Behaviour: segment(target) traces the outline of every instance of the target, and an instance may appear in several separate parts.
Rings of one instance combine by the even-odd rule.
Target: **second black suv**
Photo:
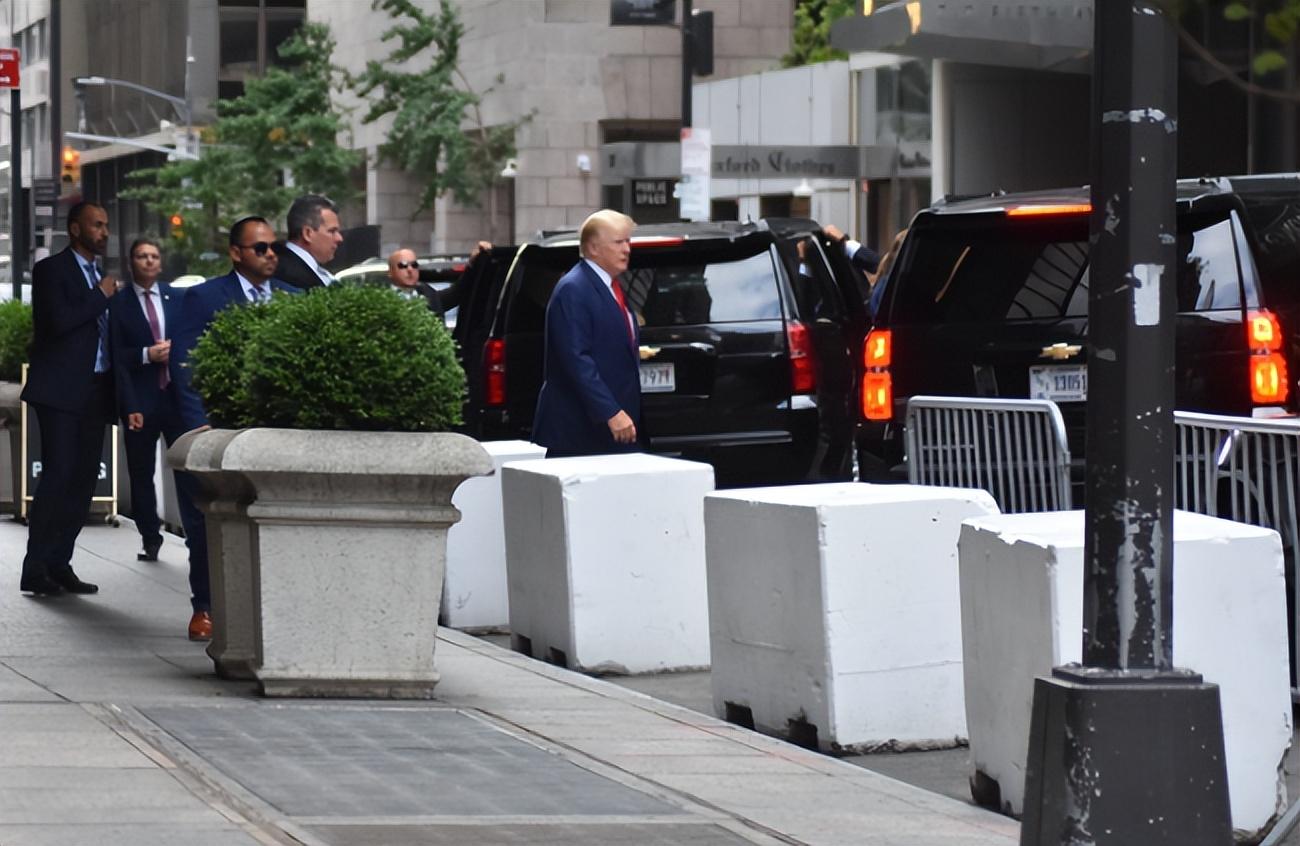
[[[668,224],[639,227],[633,234],[630,267],[624,278],[629,306],[641,324],[643,401],[641,433],[648,450],[713,463],[719,486],[851,478],[853,437],[858,401],[855,359],[868,323],[862,288],[838,245],[829,243],[814,221],[770,220],[753,223]],[[467,336],[466,360],[481,352],[481,360],[471,367],[471,407],[467,410],[469,431],[481,438],[528,438],[542,379],[545,310],[555,284],[579,259],[576,233],[552,234],[519,250],[497,296],[490,331],[479,349]]]
[[[873,330],[864,345],[863,424],[859,439],[862,478],[884,479],[904,477],[902,428],[908,398],[918,394],[1049,399],[1059,403],[1075,457],[1083,457],[1084,402],[1087,396],[1087,346],[1089,199],[1086,187],[1067,191],[998,196],[940,204],[917,215],[886,281]],[[1300,352],[1300,175],[1186,180],[1177,189],[1177,300],[1175,389],[1177,409],[1244,416],[1292,413],[1297,407],[1294,375]]]

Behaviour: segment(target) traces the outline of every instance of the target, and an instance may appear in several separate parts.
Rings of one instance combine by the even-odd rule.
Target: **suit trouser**
[[[92,396],[84,413],[68,412],[44,405],[34,405],[41,438],[41,474],[28,516],[29,536],[22,577],[26,581],[45,576],[56,576],[71,570],[70,563],[76,540],[87,519],[100,471],[105,426],[110,420],[112,401],[111,374],[96,374],[93,381]]]
[[[159,425],[147,425],[140,431],[125,431],[125,446],[131,488],[133,517],[144,542],[161,539],[161,528],[153,479],[156,466],[157,442],[160,434],[169,448],[183,433],[180,424],[166,419]],[[211,611],[211,605],[205,517],[195,503],[197,483],[189,473],[173,472],[179,510],[189,556],[192,605],[195,611]]]

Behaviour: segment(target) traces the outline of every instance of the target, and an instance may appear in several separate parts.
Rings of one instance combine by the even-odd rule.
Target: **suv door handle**
[[[692,342],[688,343],[661,343],[653,345],[658,347],[662,350],[689,350],[711,357],[716,357],[716,348],[713,344],[702,342]]]

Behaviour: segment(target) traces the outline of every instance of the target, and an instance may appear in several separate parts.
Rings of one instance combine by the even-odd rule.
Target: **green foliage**
[[[460,204],[476,205],[480,195],[494,184],[506,160],[515,154],[515,135],[519,122],[485,127],[478,109],[484,95],[471,90],[459,69],[459,48],[465,29],[455,6],[448,0],[440,0],[437,14],[427,12],[411,0],[373,0],[372,8],[387,11],[395,23],[380,36],[384,42],[398,41],[392,52],[384,61],[369,61],[364,71],[354,80],[359,97],[373,97],[362,122],[371,123],[391,114],[393,123],[386,143],[380,147],[381,156],[416,177],[424,186],[417,212],[430,208],[438,196],[450,191]],[[464,129],[472,111],[471,129]],[[413,66],[421,70],[403,70]]]
[[[212,275],[226,268],[226,234],[231,221],[253,213],[280,222],[294,197],[303,193],[323,193],[342,203],[352,196],[351,173],[362,161],[362,153],[338,146],[336,137],[345,127],[343,114],[334,106],[331,91],[341,90],[344,74],[329,62],[336,45],[327,25],[308,22],[278,49],[286,67],[271,67],[263,77],[248,80],[242,97],[218,103],[218,120],[204,135],[200,161],[172,161],[161,167],[133,172],[134,186],[123,195],[144,201],[152,210],[164,216],[181,215],[184,225],[169,238],[169,247],[187,257],[189,272]],[[292,177],[292,188],[281,183],[284,172]]]
[[[845,58],[845,53],[831,48],[829,39],[831,24],[854,13],[854,0],[800,0],[796,8],[791,50],[782,58],[782,65],[786,68]]]
[[[16,382],[20,380],[22,366],[28,359],[30,346],[33,336],[31,307],[19,300],[8,300],[0,304],[0,380]]]
[[[229,427],[266,426],[289,428],[412,431],[443,431],[460,423],[466,381],[449,334],[421,300],[407,301],[388,289],[338,285],[300,296],[275,297],[268,305],[230,308],[220,314],[192,353],[193,380],[214,424]]]

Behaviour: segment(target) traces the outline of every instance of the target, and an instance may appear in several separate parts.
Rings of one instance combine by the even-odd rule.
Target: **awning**
[[[831,29],[831,45],[846,52],[879,52],[986,65],[1083,72],[1088,70],[1093,38],[1093,3],[1089,0],[1056,0],[1052,2],[1010,3],[999,0],[968,0],[958,3],[947,0],[910,0],[886,4],[869,15],[857,15],[837,21]]]

